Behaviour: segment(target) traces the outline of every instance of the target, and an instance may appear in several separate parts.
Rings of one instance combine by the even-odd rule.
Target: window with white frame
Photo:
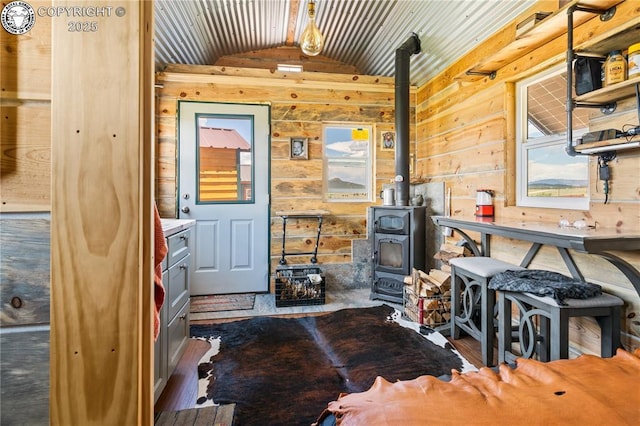
[[[567,127],[566,96],[567,91],[566,66],[562,65],[544,71],[516,84],[516,105],[517,205],[525,207],[559,208],[566,209],[589,209],[589,175],[588,156],[577,155],[572,157],[565,152]],[[573,111],[573,137],[578,138],[588,130],[588,109],[578,108]]]
[[[324,200],[330,202],[368,202],[373,201],[372,179],[373,175],[373,158],[372,126],[355,124],[324,124],[323,129],[323,145],[324,179],[323,186]]]

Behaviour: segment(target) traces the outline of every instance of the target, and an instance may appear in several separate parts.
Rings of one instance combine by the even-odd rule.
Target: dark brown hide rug
[[[258,317],[239,321],[210,325],[192,325],[191,336],[207,339],[214,344],[219,336],[220,351],[198,366],[200,379],[208,380],[206,395],[199,398],[198,406],[236,402],[235,423],[239,425],[308,425],[315,421],[330,401],[336,400],[340,393],[360,392],[369,388],[378,375],[390,381],[407,380],[423,375],[449,375],[452,369],[463,371],[472,368],[439,332],[424,336],[413,329],[404,327],[390,319],[401,315],[394,308],[384,305],[370,308],[346,309],[323,315],[295,318]]]

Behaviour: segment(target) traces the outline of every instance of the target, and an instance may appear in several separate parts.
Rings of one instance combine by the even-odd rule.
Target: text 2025
[[[98,31],[98,21],[68,21],[68,32],[94,32]]]

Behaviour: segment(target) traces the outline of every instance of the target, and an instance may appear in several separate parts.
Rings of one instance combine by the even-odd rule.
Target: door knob
[[[188,213],[190,212],[190,208],[187,206],[185,206],[181,208],[181,211],[184,213]]]

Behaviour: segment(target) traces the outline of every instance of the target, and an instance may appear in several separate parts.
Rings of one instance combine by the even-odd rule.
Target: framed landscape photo
[[[308,159],[308,138],[297,137],[293,137],[290,141],[290,159],[300,160],[304,160]]]
[[[396,136],[395,132],[389,131],[383,131],[381,134],[381,140],[380,145],[381,151],[394,151],[395,149]]]
[[[370,202],[375,201],[374,192],[374,174],[375,146],[373,126],[365,123],[360,124],[350,123],[325,123],[323,127],[323,200],[327,202]]]

